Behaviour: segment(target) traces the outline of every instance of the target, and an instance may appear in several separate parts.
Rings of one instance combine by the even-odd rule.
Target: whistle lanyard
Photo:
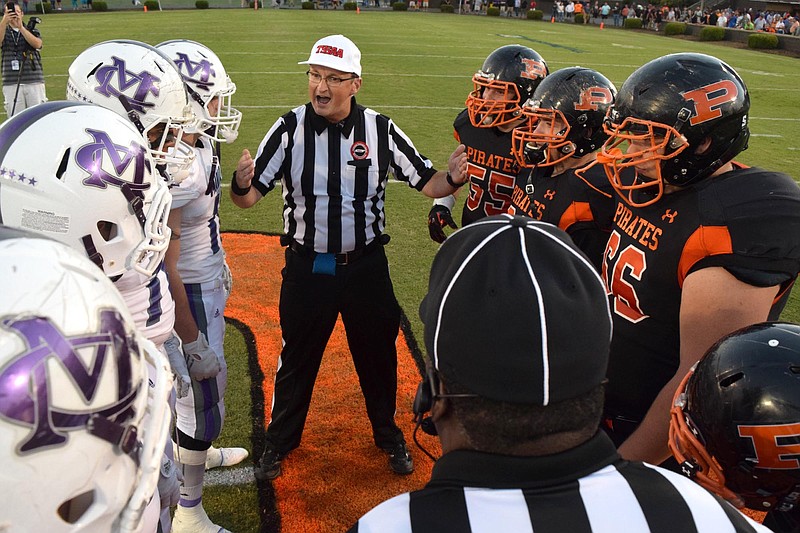
[[[15,59],[19,59],[20,52],[19,47],[19,40],[21,36],[21,31],[11,29],[12,33],[12,37],[14,42],[14,51]]]

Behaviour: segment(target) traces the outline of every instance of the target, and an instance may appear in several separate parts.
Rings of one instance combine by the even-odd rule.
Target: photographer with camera
[[[23,13],[19,5],[12,2],[7,2],[0,25],[0,31],[4,36],[2,44],[2,74],[4,105],[8,118],[25,109],[46,101],[45,86],[40,54],[42,40],[39,31],[34,28],[42,20],[37,17],[31,17],[25,26],[22,21]]]

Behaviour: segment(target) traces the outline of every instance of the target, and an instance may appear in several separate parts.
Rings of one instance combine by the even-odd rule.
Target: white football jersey
[[[134,319],[135,324],[140,333],[159,347],[170,337],[174,326],[175,316],[175,305],[170,292],[167,277],[162,264],[154,277],[149,279],[145,276],[135,271],[127,271],[115,284]]]
[[[182,208],[181,234],[180,243],[181,250],[178,265],[178,269],[184,283],[202,283],[221,278],[224,266],[224,255],[220,233],[219,214],[221,173],[213,145],[206,139],[201,139],[195,147],[196,157],[189,176],[178,185],[170,188],[173,198],[172,209]]]

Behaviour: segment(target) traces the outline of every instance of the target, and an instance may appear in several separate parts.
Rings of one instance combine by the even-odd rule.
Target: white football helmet
[[[0,490],[3,494],[0,509],[0,529],[5,533],[139,532],[142,528],[142,514],[157,486],[160,462],[170,427],[168,400],[172,382],[167,359],[152,344],[138,333],[122,299],[110,281],[88,259],[61,243],[27,232],[0,226],[0,355]],[[148,386],[148,365],[152,376],[153,387]]]
[[[129,118],[148,142],[150,151],[158,166],[165,165],[169,179],[179,182],[187,176],[194,157],[193,149],[182,140],[184,128],[193,126],[197,119],[189,104],[188,95],[180,73],[174,63],[164,54],[146,43],[128,40],[113,40],[99,43],[88,48],[79,54],[70,66],[67,87],[67,99],[94,103]]]
[[[193,110],[198,119],[197,131],[186,130],[190,132],[201,133],[219,142],[233,143],[236,139],[242,116],[241,112],[232,106],[232,96],[236,91],[236,86],[231,80],[218,56],[203,44],[191,40],[179,39],[161,43],[155,46],[169,56],[179,69],[187,86]],[[219,110],[215,113],[209,110],[209,105],[216,97]]]
[[[164,258],[171,233],[167,221],[172,199],[166,184],[156,173],[141,136],[130,122],[111,111],[95,105],[63,101],[35,105],[0,125],[0,223],[41,233],[82,251],[110,277],[114,278],[132,269],[149,277],[153,275]]]

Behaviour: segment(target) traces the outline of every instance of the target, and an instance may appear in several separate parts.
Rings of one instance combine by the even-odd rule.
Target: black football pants
[[[396,339],[399,331],[400,311],[389,276],[388,263],[382,245],[348,265],[336,265],[336,276],[312,273],[313,257],[302,257],[287,247],[279,307],[281,328],[284,343],[275,379],[272,414],[265,439],[281,453],[287,453],[299,445],[323,354],[339,314],[343,321],[349,346],[364,398],[376,445],[384,449],[404,440],[403,434],[394,422],[397,385],[397,362]]]

